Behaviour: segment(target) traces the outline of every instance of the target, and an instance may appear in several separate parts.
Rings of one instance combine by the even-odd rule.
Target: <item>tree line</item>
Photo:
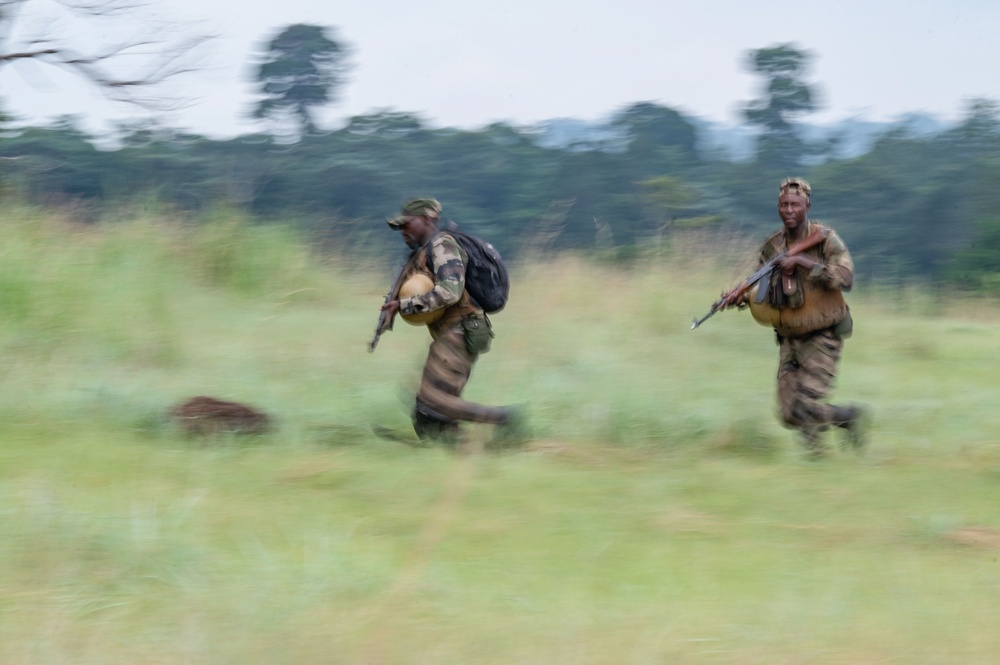
[[[556,148],[541,146],[534,132],[501,123],[477,130],[430,129],[415,115],[388,111],[356,117],[336,131],[308,135],[290,145],[263,133],[222,141],[155,128],[135,128],[114,151],[97,149],[89,136],[68,122],[7,133],[0,144],[4,193],[42,204],[82,203],[96,210],[150,199],[191,216],[222,204],[263,220],[286,219],[346,243],[361,243],[407,196],[434,195],[445,203],[445,215],[494,240],[506,252],[516,252],[529,243],[551,249],[636,248],[667,241],[678,229],[697,227],[756,235],[776,226],[776,183],[795,172],[815,185],[813,215],[834,224],[851,246],[860,274],[889,280],[920,275],[931,281],[953,281],[976,288],[995,285],[1000,271],[1000,243],[991,242],[1000,232],[1000,122],[994,104],[975,103],[962,123],[938,135],[918,138],[899,131],[886,134],[863,156],[789,168],[762,160],[734,161],[699,152],[694,125],[677,111],[644,102],[620,111],[611,123],[616,138]]]
[[[1000,191],[993,185],[1000,176],[1000,110],[993,100],[971,100],[960,123],[931,137],[898,130],[884,133],[864,155],[840,159],[832,143],[809,144],[796,129],[796,120],[815,109],[812,86],[805,81],[811,54],[789,43],[749,52],[746,65],[761,78],[761,96],[745,104],[744,119],[758,130],[756,155],[750,160],[733,159],[701,146],[695,119],[653,102],[637,102],[618,111],[600,131],[554,146],[535,128],[499,123],[475,130],[429,127],[419,115],[388,109],[354,117],[335,130],[322,130],[313,122],[312,109],[332,102],[345,77],[347,47],[316,26],[297,25],[282,30],[268,43],[256,74],[261,94],[252,114],[273,121],[270,130],[221,141],[152,124],[121,127],[115,149],[101,148],[69,118],[52,125],[4,131],[0,140],[2,193],[40,204],[74,204],[98,217],[104,209],[149,200],[190,218],[221,205],[261,220],[282,220],[302,226],[324,242],[373,252],[385,246],[382,220],[410,196],[432,195],[444,202],[445,216],[494,241],[508,255],[524,250],[601,250],[622,258],[665,243],[685,228],[704,228],[720,234],[761,234],[776,227],[777,182],[789,175],[802,175],[814,184],[813,217],[832,223],[849,243],[861,277],[884,281],[909,279],[1000,292]]]

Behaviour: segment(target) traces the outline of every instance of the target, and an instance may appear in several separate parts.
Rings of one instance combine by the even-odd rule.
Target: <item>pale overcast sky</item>
[[[883,121],[914,110],[956,119],[970,97],[1000,98],[1000,78],[993,68],[1000,60],[1000,3],[996,0],[824,0],[812,3],[765,0],[507,0],[487,3],[474,0],[154,0],[155,8],[133,18],[154,14],[192,24],[191,30],[219,35],[199,53],[199,71],[184,77],[183,93],[193,104],[164,118],[165,123],[221,139],[255,130],[246,117],[253,98],[248,80],[251,60],[261,44],[282,27],[299,22],[335,27],[337,37],[353,49],[353,66],[339,103],[323,115],[325,127],[337,127],[349,116],[385,108],[416,113],[435,126],[480,127],[496,120],[525,124],[561,117],[598,120],[633,102],[650,101],[719,122],[739,123],[739,105],[758,95],[757,80],[743,65],[747,50],[791,41],[815,55],[811,79],[820,93],[824,109],[811,119],[825,121],[854,117]],[[8,111],[33,123],[64,114],[86,114],[89,128],[110,117],[137,116],[135,108],[114,106],[89,89],[59,74],[20,64],[0,72],[0,99]],[[28,7],[51,1],[29,0]]]

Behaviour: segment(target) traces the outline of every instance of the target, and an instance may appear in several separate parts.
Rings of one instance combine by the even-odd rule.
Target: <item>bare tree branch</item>
[[[8,61],[12,60],[34,58],[58,53],[57,49],[43,49],[41,50],[4,54],[0,54],[0,61]]]
[[[73,46],[87,43],[86,39],[77,38],[71,41],[58,23],[68,20],[76,21],[79,27],[90,27],[98,21],[111,21],[110,25],[121,30],[129,29],[123,19],[154,3],[137,0],[56,0],[43,7],[43,0],[0,0],[0,68],[16,61],[31,60],[69,71],[92,83],[115,101],[131,103],[150,109],[171,110],[184,106],[187,102],[161,93],[157,88],[171,79],[198,69],[192,61],[194,51],[214,37],[210,35],[184,35],[179,39],[170,39],[177,27],[142,21],[143,28],[155,36],[132,35],[128,40],[108,43],[83,51]],[[35,20],[44,22],[44,28],[36,28],[34,37],[16,35],[24,20],[29,6],[38,8]],[[53,3],[62,13],[50,18]],[[21,46],[11,43],[16,40]]]

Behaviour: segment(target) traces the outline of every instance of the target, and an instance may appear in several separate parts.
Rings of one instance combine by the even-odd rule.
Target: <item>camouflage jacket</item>
[[[413,314],[444,309],[442,316],[427,326],[433,337],[456,324],[470,314],[481,312],[473,303],[465,289],[465,264],[468,259],[454,238],[444,231],[435,235],[430,242],[429,252],[426,246],[418,249],[406,276],[421,272],[432,278],[435,287],[428,293],[400,300],[400,314]]]
[[[831,290],[849,291],[853,285],[854,273],[853,261],[846,245],[833,229],[819,222],[809,221],[802,237],[806,236],[818,228],[827,230],[828,234],[823,242],[801,254],[820,264],[810,272],[800,268],[796,272],[797,277],[809,284],[818,285]],[[762,266],[776,255],[786,250],[788,245],[785,230],[780,230],[767,239],[761,248],[758,259],[758,267]]]
[[[851,256],[844,242],[831,228],[818,222],[809,221],[803,237],[820,228],[827,232],[826,238],[820,243],[802,252],[802,256],[816,263],[813,269],[797,267],[791,278],[791,282],[787,284],[781,270],[775,269],[765,279],[769,283],[760,287],[767,289],[766,305],[782,312],[773,324],[780,335],[791,336],[808,333],[836,325],[848,316],[848,308],[840,292],[851,290],[854,278],[854,268]],[[783,229],[769,237],[762,246],[758,257],[759,267],[763,265],[776,255],[786,250],[788,244],[786,234]],[[762,322],[761,318],[755,314],[757,321]]]

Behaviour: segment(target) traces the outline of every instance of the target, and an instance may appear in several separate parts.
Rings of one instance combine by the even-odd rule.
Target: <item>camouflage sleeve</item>
[[[853,261],[845,243],[840,238],[832,229],[822,246],[823,264],[811,271],[808,277],[823,284],[828,288],[845,291],[849,291],[853,285],[854,273]]]
[[[461,298],[465,285],[465,262],[457,241],[451,235],[441,234],[431,244],[429,266],[433,271],[434,287],[428,294],[400,300],[400,313],[409,314],[438,310],[454,304]]]

